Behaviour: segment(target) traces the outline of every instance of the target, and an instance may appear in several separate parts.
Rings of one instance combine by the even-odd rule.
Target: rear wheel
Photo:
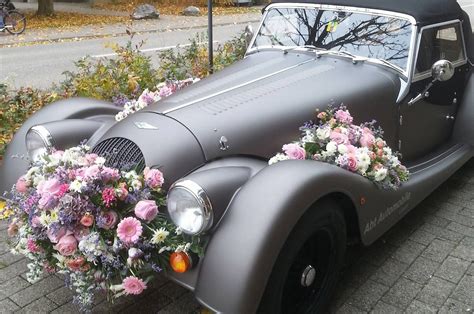
[[[24,31],[26,27],[26,19],[24,15],[17,11],[9,11],[7,15],[4,18],[5,29],[11,34],[18,35],[24,32]]]
[[[315,313],[324,312],[329,303],[330,299],[335,288],[344,257],[346,245],[346,229],[344,216],[340,209],[330,202],[322,202],[307,212],[296,225],[283,247],[275,264],[258,311],[266,313]]]

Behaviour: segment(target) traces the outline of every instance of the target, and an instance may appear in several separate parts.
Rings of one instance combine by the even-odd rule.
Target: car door
[[[409,93],[400,108],[400,150],[405,161],[414,160],[433,152],[439,147],[448,142],[452,132],[458,104],[460,103],[465,88],[465,78],[468,68],[462,30],[460,21],[444,23],[428,26],[421,29],[418,41],[418,51],[416,59],[413,79]],[[431,70],[432,65],[438,60],[450,60],[455,67],[455,74],[450,80],[443,82],[435,82],[425,95],[426,97],[415,103],[410,105],[409,101],[424,90],[432,81]]]

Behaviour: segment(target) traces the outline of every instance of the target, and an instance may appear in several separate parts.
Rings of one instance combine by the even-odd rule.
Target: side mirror
[[[454,74],[454,67],[452,63],[450,61],[446,60],[440,60],[436,62],[435,62],[432,67],[432,76],[434,81],[439,81],[443,82],[448,80],[452,78]]]
[[[249,24],[250,25],[247,25],[244,32],[245,36],[245,39],[247,47],[249,46],[252,39],[254,35],[253,27]]]
[[[439,60],[433,64],[432,69],[432,77],[433,79],[422,92],[408,102],[409,107],[414,104],[420,100],[424,98],[429,97],[429,90],[435,82],[442,82],[450,80],[453,76],[455,71],[453,65],[450,61],[446,60]]]

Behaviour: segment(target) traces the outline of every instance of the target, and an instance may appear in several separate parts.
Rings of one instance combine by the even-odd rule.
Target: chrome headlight
[[[213,218],[213,212],[211,203],[205,191],[196,183],[190,180],[184,180],[176,183],[170,188],[167,198],[167,206],[170,217],[175,224],[187,234],[194,235],[201,233],[209,229],[212,224]]]
[[[30,128],[26,135],[26,143],[27,151],[29,156],[32,161],[36,161],[39,157],[45,154],[49,153],[49,152],[53,145],[52,137],[49,131],[45,127],[38,125]]]

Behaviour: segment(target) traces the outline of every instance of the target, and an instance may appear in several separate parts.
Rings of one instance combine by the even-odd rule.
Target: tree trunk
[[[38,0],[38,9],[37,14],[40,15],[46,16],[53,15],[54,13],[54,5],[53,0]]]

